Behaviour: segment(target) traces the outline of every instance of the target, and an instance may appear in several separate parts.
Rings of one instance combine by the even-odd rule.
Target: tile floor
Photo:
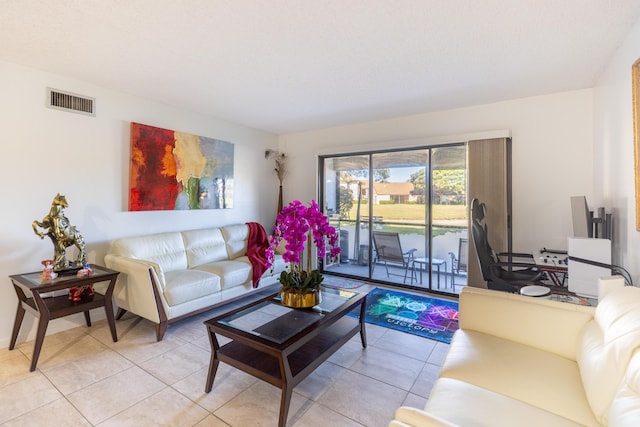
[[[99,321],[89,328],[82,326],[46,337],[36,371],[28,372],[34,342],[19,343],[13,351],[0,349],[0,426],[230,426],[234,427],[277,426],[280,395],[279,389],[221,362],[211,393],[204,393],[210,355],[210,347],[203,321],[211,317],[205,313],[169,326],[162,342],[156,342],[154,326],[150,322],[128,314],[117,323],[119,341],[113,344],[106,321]],[[294,389],[287,425],[299,427],[332,426],[387,426],[398,406],[405,405],[423,408],[449,345],[367,323],[368,348],[362,349],[358,334]]]

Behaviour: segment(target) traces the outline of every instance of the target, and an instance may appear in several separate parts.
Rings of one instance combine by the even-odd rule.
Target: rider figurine
[[[54,245],[54,250],[53,271],[58,272],[69,270],[77,270],[83,268],[87,262],[84,239],[80,233],[75,227],[70,225],[68,218],[64,215],[63,211],[68,205],[65,196],[58,193],[53,200],[49,214],[43,218],[42,222],[37,221],[33,221],[32,226],[35,233],[42,239],[46,236],[50,237]],[[79,250],[77,259],[74,263],[70,263],[66,258],[66,248],[73,245]]]

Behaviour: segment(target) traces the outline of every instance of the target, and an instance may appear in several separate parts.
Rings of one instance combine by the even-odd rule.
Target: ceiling
[[[536,95],[593,87],[609,58],[640,16],[640,0],[315,0],[0,0],[0,60],[41,69],[181,108],[279,134],[489,103]]]

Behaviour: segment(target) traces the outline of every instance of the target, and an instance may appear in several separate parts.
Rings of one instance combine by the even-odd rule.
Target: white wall
[[[597,195],[606,205],[614,207],[614,236],[615,240],[614,253],[616,261],[630,272],[636,286],[640,280],[640,234],[636,230],[635,218],[636,214],[634,188],[634,149],[631,69],[634,62],[640,58],[640,19],[632,29],[625,41],[612,56],[594,90],[594,137],[596,149],[594,153]]]
[[[17,303],[17,299],[8,275],[41,270],[40,260],[52,258],[53,246],[49,239],[41,240],[32,231],[31,222],[46,215],[56,193],[65,194],[70,205],[65,212],[71,223],[79,229],[85,239],[90,263],[102,264],[109,240],[122,236],[257,221],[268,227],[274,220],[277,201],[277,182],[271,162],[264,159],[264,149],[277,147],[277,136],[210,117],[199,115],[37,70],[0,62],[0,116],[2,120],[2,219],[0,229],[0,285],[0,347],[8,346]],[[130,125],[132,121],[228,141],[235,144],[234,208],[226,210],[127,212]],[[45,108],[46,86],[96,98],[97,117],[92,117]],[[50,322],[49,333],[85,323],[81,314]],[[26,314],[19,342],[33,335],[34,318]],[[102,310],[92,310],[92,318],[104,317]]]
[[[585,195],[590,202],[594,201],[593,134],[593,109],[592,90],[580,90],[455,110],[424,114],[301,133],[281,135],[279,148],[290,156],[290,174],[285,183],[285,200],[289,201],[297,198],[305,202],[316,196],[316,159],[309,154],[318,153],[345,152],[345,147],[353,146],[359,149],[416,145],[415,139],[430,141],[441,139],[446,140],[448,135],[470,134],[509,129],[513,139],[513,231],[514,251],[532,251],[545,247],[566,249],[566,239],[572,232],[569,196]]]

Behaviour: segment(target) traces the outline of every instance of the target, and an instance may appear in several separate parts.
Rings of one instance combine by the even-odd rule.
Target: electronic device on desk
[[[604,207],[598,208],[598,217],[594,217],[594,212],[590,211],[585,196],[572,196],[570,199],[571,205],[573,232],[575,238],[602,238],[611,240],[613,232],[612,214],[607,214]]]
[[[547,279],[551,281],[552,284],[558,287],[566,287],[567,270],[568,258],[567,251],[562,250],[542,248],[540,252],[539,256],[536,262],[538,269],[545,272]]]
[[[615,266],[612,265],[612,214],[606,214],[603,207],[598,209],[598,217],[594,217],[594,212],[589,210],[585,196],[574,196],[570,198],[571,204],[573,232],[574,236],[568,239],[568,290],[578,295],[590,298],[598,298],[597,282],[599,278],[611,275]]]
[[[540,254],[539,261],[542,266],[559,267],[566,268],[568,264],[568,252],[563,250],[551,249],[544,248],[540,250]]]

